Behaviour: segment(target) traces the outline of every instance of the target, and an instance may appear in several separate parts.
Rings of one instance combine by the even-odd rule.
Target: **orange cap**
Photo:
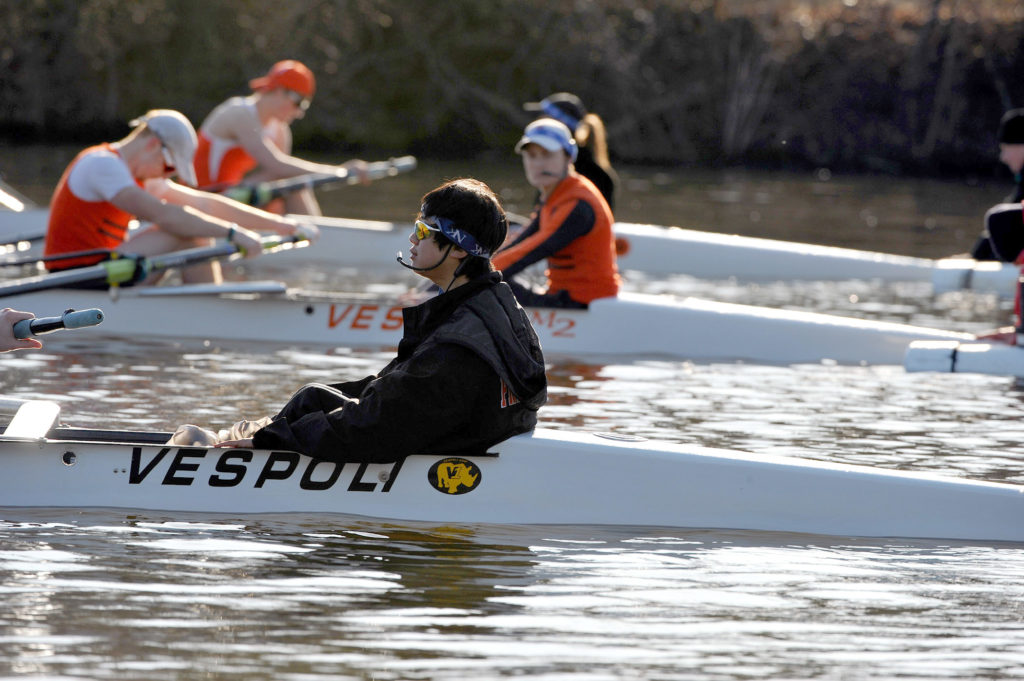
[[[300,62],[295,60],[283,60],[274,64],[266,76],[250,80],[249,85],[253,91],[277,88],[283,88],[294,91],[308,98],[312,97],[315,91],[315,79],[310,69]]]

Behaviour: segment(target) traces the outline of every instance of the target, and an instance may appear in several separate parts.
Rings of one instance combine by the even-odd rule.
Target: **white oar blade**
[[[56,424],[60,414],[60,405],[52,401],[34,400],[22,404],[4,432],[4,437],[38,439],[44,437]]]

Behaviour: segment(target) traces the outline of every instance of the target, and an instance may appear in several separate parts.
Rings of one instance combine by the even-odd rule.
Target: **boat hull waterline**
[[[910,372],[969,373],[973,373],[1024,378],[1024,347],[998,342],[919,341],[918,341],[914,341],[908,347],[904,363],[905,369]]]
[[[527,310],[548,357],[623,356],[651,356],[695,360],[735,360],[775,364],[813,363],[828,360],[843,364],[902,364],[908,344],[915,340],[972,340],[969,334],[821,314],[662,296],[624,293],[617,298],[595,300],[588,310],[533,308]],[[402,307],[393,301],[372,297],[309,295],[289,290],[277,282],[248,282],[235,285],[125,288],[114,300],[104,291],[59,289],[3,297],[3,305],[44,315],[54,310],[100,308],[104,313],[104,324],[88,333],[119,336],[262,342],[359,348],[396,347],[402,335]]]
[[[781,457],[758,457],[734,452],[544,429],[511,438],[479,456],[410,455],[396,463],[377,464],[320,462],[292,452],[166,446],[118,432],[117,441],[63,439],[58,428],[46,439],[0,439],[5,475],[0,478],[0,505],[10,507],[95,507],[240,514],[293,512],[345,514],[395,520],[456,523],[617,525],[776,531],[851,536],[1024,541],[1024,487]]]

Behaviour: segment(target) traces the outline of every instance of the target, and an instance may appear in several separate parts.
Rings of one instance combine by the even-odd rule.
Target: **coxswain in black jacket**
[[[448,455],[478,453],[511,436],[533,430],[537,421],[537,409],[546,402],[547,386],[543,356],[536,333],[499,272],[490,272],[403,312],[404,332],[396,357],[380,373],[357,381],[331,385],[309,384],[298,391],[269,425],[256,432],[252,441],[255,448],[295,451],[329,461],[393,462],[412,454]]]

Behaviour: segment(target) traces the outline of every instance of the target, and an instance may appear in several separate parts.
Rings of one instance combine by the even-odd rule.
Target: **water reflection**
[[[193,678],[212,673],[256,679],[337,677],[487,679],[518,675],[584,678],[674,678],[685,670],[687,678],[813,678],[838,668],[859,679],[887,669],[912,678],[933,678],[954,659],[965,676],[1012,670],[1023,654],[1016,625],[1005,617],[1024,601],[1018,577],[1024,549],[921,541],[854,540],[773,533],[708,532],[639,528],[522,527],[399,525],[340,516],[189,517],[101,512],[4,511],[0,529],[5,619],[22,622],[0,638],[3,666],[17,673],[71,674],[87,667],[94,678]]]

